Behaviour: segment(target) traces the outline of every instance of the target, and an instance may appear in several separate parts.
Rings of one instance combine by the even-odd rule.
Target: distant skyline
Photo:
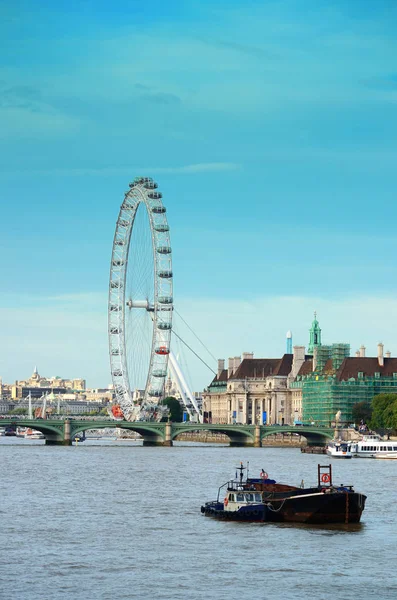
[[[353,352],[363,343],[369,355],[375,355],[378,341],[397,356],[397,251],[396,223],[397,100],[397,4],[391,0],[332,0],[238,1],[120,2],[113,8],[106,1],[19,0],[0,3],[0,181],[2,197],[0,251],[2,286],[0,297],[0,376],[7,382],[28,377],[36,364],[43,375],[86,378],[89,386],[107,387],[111,381],[107,351],[107,292],[111,245],[119,206],[129,181],[141,173],[157,179],[167,208],[173,252],[175,306],[215,357],[226,358],[253,350],[256,357],[278,357],[284,352],[286,331],[292,330],[294,344],[306,344],[315,309],[323,332],[323,343],[349,342]],[[181,351],[181,360],[193,389],[200,390],[212,380],[211,372]],[[188,341],[216,371],[216,362],[189,336]]]

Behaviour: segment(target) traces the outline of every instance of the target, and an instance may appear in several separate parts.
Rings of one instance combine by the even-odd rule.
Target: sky
[[[111,384],[107,344],[107,299],[111,248],[118,210],[129,181],[139,174],[154,176],[163,195],[171,231],[175,307],[204,344],[191,335],[187,341],[215,371],[217,359],[253,351],[256,357],[280,357],[285,351],[285,334],[291,329],[294,345],[306,345],[315,309],[323,332],[323,343],[350,342],[353,353],[362,343],[373,356],[379,341],[397,356],[396,184],[397,180],[397,3],[393,0],[200,0],[123,0],[113,3],[103,0],[4,0],[0,2],[0,176],[1,210],[0,375],[5,383],[30,376],[35,365],[44,376],[83,377],[92,388]],[[180,358],[193,390],[204,389],[214,375],[192,355]]]

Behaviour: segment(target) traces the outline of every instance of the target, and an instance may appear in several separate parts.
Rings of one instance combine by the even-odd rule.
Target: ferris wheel
[[[122,413],[127,420],[156,418],[160,411],[158,403],[163,394],[170,349],[173,307],[172,284],[173,278],[169,229],[161,194],[157,189],[157,183],[148,177],[137,177],[129,185],[129,189],[124,195],[116,225],[112,251],[109,287],[108,322],[110,365],[116,403],[120,406]]]

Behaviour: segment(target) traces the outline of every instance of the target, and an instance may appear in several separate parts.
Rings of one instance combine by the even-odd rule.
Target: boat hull
[[[222,520],[253,522],[295,523],[318,524],[359,523],[365,506],[366,496],[349,490],[338,489],[337,491],[324,491],[307,494],[289,496],[269,499],[262,504],[241,508],[235,511],[225,510],[223,504],[219,502],[209,502],[201,507],[201,512],[206,516]]]
[[[228,511],[224,509],[223,503],[215,502],[209,502],[201,507],[201,512],[206,516],[221,520],[225,520],[245,522],[264,522],[268,520],[266,517],[268,510],[264,504],[259,505],[255,505],[251,507],[245,507],[235,511]]]
[[[268,510],[268,521],[277,522],[305,523],[310,524],[353,523],[359,523],[365,506],[366,497],[362,494],[354,492],[340,490],[335,492],[329,492],[325,491],[314,494],[299,496],[295,496],[282,499],[274,499],[266,503]]]

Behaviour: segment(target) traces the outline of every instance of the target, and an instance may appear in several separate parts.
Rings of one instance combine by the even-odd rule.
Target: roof
[[[311,357],[310,359],[306,359],[303,363],[297,375],[299,376],[303,376],[308,375],[313,372],[313,360]]]
[[[282,376],[288,376],[292,369],[293,358],[293,354],[284,354],[279,363],[279,365],[277,371],[277,375]]]
[[[228,377],[228,373],[227,369],[223,369],[218,377],[218,375],[217,375],[214,377],[210,385],[211,385],[217,382],[227,382]]]
[[[286,376],[290,373],[292,366],[293,354],[286,354],[280,359],[244,359],[236,371],[230,378],[231,379],[258,378],[262,378],[270,376]]]
[[[359,371],[368,377],[374,377],[375,372],[380,373],[381,377],[393,377],[393,373],[397,373],[397,358],[384,358],[384,366],[380,366],[377,357],[346,357],[340,367],[336,372],[336,376],[339,381],[346,380],[353,378],[357,379]]]

